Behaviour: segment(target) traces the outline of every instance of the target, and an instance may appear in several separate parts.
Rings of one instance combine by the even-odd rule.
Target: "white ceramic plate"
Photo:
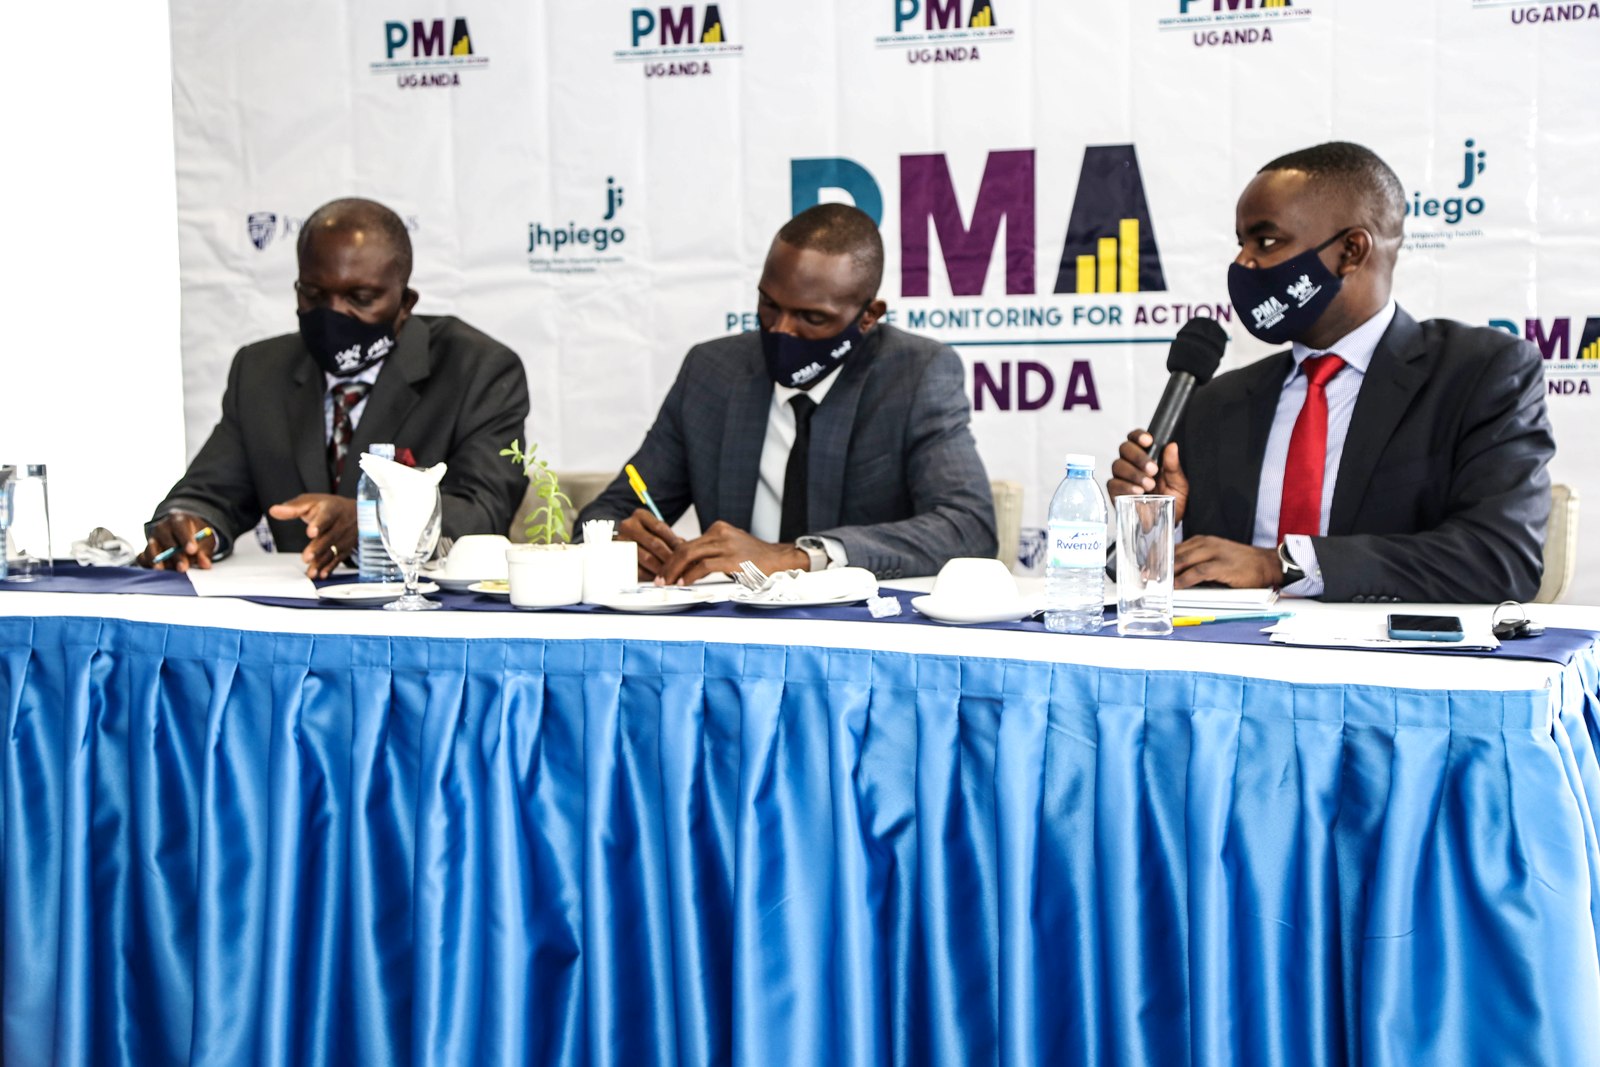
[[[482,594],[503,600],[509,600],[509,581],[504,579],[497,580],[485,580],[468,584],[463,590]]]
[[[318,590],[318,597],[322,599],[353,603],[382,603],[398,599],[404,592],[404,584],[400,582],[370,583],[353,582],[345,584],[323,587]],[[437,592],[440,586],[430,581],[418,583],[418,592],[424,595]]]
[[[452,592],[485,591],[474,588],[479,584],[496,581],[494,579],[458,578],[448,578],[436,574],[431,576],[432,580],[445,590]],[[507,579],[499,579],[502,584]]]
[[[618,593],[603,601],[598,602],[598,606],[611,610],[622,612],[655,614],[676,612],[711,602],[717,598],[709,591],[690,588],[663,588]]]
[[[919,613],[935,621],[951,624],[975,624],[1020,621],[1033,613],[1034,607],[1022,598],[1005,608],[986,607],[975,609],[939,604],[931,594],[913,598],[911,604]]]
[[[752,608],[773,609],[845,605],[864,602],[868,597],[864,595],[849,593],[823,598],[781,601],[749,598],[749,594],[741,590],[730,597],[731,602]]]

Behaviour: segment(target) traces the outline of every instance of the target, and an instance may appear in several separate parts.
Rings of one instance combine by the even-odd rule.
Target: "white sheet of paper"
[[[1365,648],[1379,650],[1423,649],[1428,650],[1493,650],[1499,648],[1499,643],[1487,626],[1465,625],[1462,642],[1399,640],[1388,637],[1386,616],[1324,615],[1305,614],[1284,619],[1265,629],[1274,643],[1301,646],[1339,648]]]
[[[209,571],[191,567],[186,573],[197,595],[203,597],[266,597],[316,600],[316,588],[305,574],[305,563],[296,552],[239,556],[233,556],[217,563]]]
[[[1278,590],[1271,588],[1194,588],[1173,592],[1173,608],[1177,613],[1191,612],[1196,609],[1210,608],[1239,610],[1268,608],[1278,600]]]

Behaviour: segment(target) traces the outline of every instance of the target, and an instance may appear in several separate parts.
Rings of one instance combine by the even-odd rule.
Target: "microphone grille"
[[[1229,339],[1227,332],[1213,319],[1208,317],[1195,317],[1189,319],[1180,329],[1169,350],[1166,369],[1174,373],[1181,372],[1193,375],[1198,386],[1206,384],[1215,374]]]

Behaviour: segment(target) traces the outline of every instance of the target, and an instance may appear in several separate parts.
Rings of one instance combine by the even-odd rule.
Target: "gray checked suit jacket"
[[[970,411],[960,359],[951,348],[880,323],[836,374],[840,376],[811,418],[807,533],[839,540],[852,566],[868,567],[882,579],[934,573],[951,557],[995,555],[996,537],[991,489],[969,428]],[[757,332],[746,333],[697,345],[689,352],[652,428],[630,461],[639,469],[666,521],[674,523],[692,504],[703,528],[718,520],[749,530],[773,388],[765,369]],[[622,473],[581,515],[580,520],[627,517],[639,504]]]

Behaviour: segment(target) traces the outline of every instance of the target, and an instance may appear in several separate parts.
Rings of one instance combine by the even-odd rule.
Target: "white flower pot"
[[[580,546],[558,544],[554,545],[518,545],[506,550],[509,578],[510,602],[517,608],[544,608],[577,604],[582,599],[584,574],[584,555]]]

